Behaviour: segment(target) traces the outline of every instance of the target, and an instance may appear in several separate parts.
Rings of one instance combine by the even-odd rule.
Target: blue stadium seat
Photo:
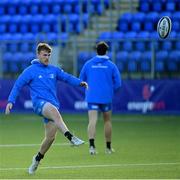
[[[175,49],[180,51],[180,41],[175,41]]]
[[[52,8],[52,14],[57,15],[61,14],[63,10],[62,9],[61,7],[63,7],[59,4],[57,4],[53,3]]]
[[[128,71],[133,72],[137,72],[138,70],[138,65],[141,57],[141,53],[138,51],[134,51],[130,53],[129,52],[128,61]]]
[[[23,54],[21,53],[13,53],[13,56],[11,58],[11,63],[9,64],[10,72],[15,73],[19,72],[20,70],[20,64],[23,58]]]
[[[141,28],[141,23],[138,21],[133,21],[131,24],[131,30],[137,32],[141,31],[142,27]]]
[[[23,56],[23,61],[30,62],[34,59],[36,58],[35,52],[34,51],[32,52],[28,52],[24,58]]]
[[[151,63],[148,61],[141,61],[140,64],[140,71],[143,72],[150,72],[151,70]]]
[[[123,42],[122,45],[123,50],[127,51],[131,51],[135,48],[133,46],[133,41],[129,40],[127,40]]]
[[[148,31],[139,31],[141,32],[137,33],[137,38],[140,38],[145,39],[149,38],[150,34]]]
[[[22,42],[19,46],[19,48],[20,52],[25,53],[29,52],[30,48],[30,46],[28,42]]]
[[[98,40],[100,41],[104,40],[105,41],[109,40],[113,38],[113,33],[108,31],[104,32],[102,32],[99,37]]]
[[[142,53],[141,58],[142,61],[149,61],[150,63],[152,56],[152,52],[150,51],[146,51]]]
[[[70,24],[68,32],[76,32],[77,28],[76,30],[78,23],[79,25],[79,16],[76,14],[69,14],[68,19],[69,17],[69,22]]]
[[[168,71],[173,72],[178,72],[179,70],[178,66],[180,63],[180,51],[176,50],[172,51],[171,52],[170,50],[169,55],[167,62],[167,67]]]
[[[12,17],[9,15],[4,15],[6,16],[2,16],[0,19],[0,23],[2,24],[6,24],[5,25],[9,24]]]
[[[168,37],[169,38],[174,38],[178,37],[177,32],[175,31],[171,31],[171,32]]]
[[[58,35],[55,33],[51,33],[53,32],[49,33],[48,33],[47,37],[47,41],[52,45],[57,45],[58,41]]]
[[[180,31],[180,22],[176,20],[177,21],[173,21],[172,27],[172,31]]]
[[[69,37],[68,33],[61,33],[59,37],[58,37],[60,40],[62,45],[65,46],[67,42]]]
[[[24,15],[21,19],[19,23],[19,32],[24,34],[30,32],[30,26],[32,25],[32,21],[33,17],[32,15]]]
[[[22,16],[28,14],[28,6],[24,4],[19,4],[18,10],[18,14],[20,14]]]
[[[168,56],[169,61],[174,61],[178,62],[179,61],[180,63],[180,51],[176,50],[171,51],[169,53],[169,58]]]
[[[139,8],[141,12],[148,12],[152,9],[150,9],[150,5],[147,1],[145,2],[146,1],[140,3],[140,7]]]
[[[178,70],[178,64],[176,62],[172,61],[167,61],[167,70],[170,72],[177,72]]]
[[[141,51],[145,51],[147,48],[147,43],[148,45],[149,41],[144,41],[149,38],[150,34],[148,31],[141,31],[137,34],[137,38],[139,38],[139,40],[135,42],[135,49]]]
[[[118,25],[117,30],[123,32],[125,32],[129,31],[129,23],[124,20],[120,19],[118,22]]]
[[[119,40],[123,38],[124,38],[124,33],[122,32],[114,31],[112,35],[114,40]]]
[[[68,14],[72,13],[73,11],[72,10],[72,6],[69,4],[65,4],[63,9],[63,13]]]
[[[45,23],[41,25],[41,32],[45,33],[49,33],[53,30],[51,30],[51,26],[52,25]]]
[[[8,52],[3,53],[2,59],[3,63],[3,72],[8,73],[10,72],[10,67],[11,61],[13,54],[7,51]]]
[[[0,40],[5,41],[10,41],[12,37],[13,36],[9,33],[6,33],[0,36]]]
[[[116,58],[116,64],[117,66],[120,71],[121,72],[126,71],[127,67],[126,69],[128,58],[128,52],[124,51],[121,51],[117,53]]]
[[[2,33],[6,33],[7,29],[5,24],[0,24],[0,31],[1,35]]]
[[[40,13],[44,15],[50,14],[50,4],[44,3],[40,6]]]
[[[7,14],[12,16],[13,15],[17,14],[17,7],[15,5],[11,4],[10,3],[7,7]],[[13,2],[13,1],[12,0],[12,2]]]
[[[125,12],[127,13],[122,14],[120,18],[122,20],[128,23],[128,22],[132,22],[133,18],[133,14],[129,12]]]
[[[135,39],[137,35],[137,33],[132,31],[124,33],[124,37],[128,39]]]
[[[157,31],[152,31],[154,32],[151,32],[149,37],[152,39],[156,39],[155,40],[159,39],[159,37]]]
[[[126,51],[119,51],[116,56],[116,59],[118,63],[119,61],[122,62],[126,63],[128,60],[128,52]]]
[[[104,9],[103,8],[99,2],[99,0],[91,0],[91,2],[94,8],[94,11],[99,15],[101,15],[102,14]],[[103,3],[104,3],[104,2],[103,1]]]
[[[142,52],[146,50],[147,49],[146,46],[146,42],[144,41],[140,41],[140,40],[134,43],[135,50],[141,51]]]
[[[166,11],[172,12],[176,11],[176,6],[175,2],[172,1],[168,2],[168,0],[165,4],[166,7]]]
[[[11,61],[11,60],[13,56],[13,54],[9,52],[5,52],[4,54],[3,52],[3,58],[2,56],[3,61]]]
[[[141,60],[141,52],[139,51],[133,51],[130,53],[129,54],[128,60],[131,61],[136,61],[137,62]]]
[[[156,1],[152,3],[152,11],[159,12],[163,11],[163,3],[160,1]]]
[[[130,72],[137,72],[138,70],[138,66],[136,61],[128,61],[127,68],[129,73]]]
[[[165,70],[165,63],[162,61],[155,61],[155,71],[158,72],[164,72]]]
[[[7,43],[9,44],[8,47],[9,52],[14,53],[16,53],[18,51],[18,47],[19,47],[18,43],[14,42],[10,42],[12,43]]]
[[[143,28],[144,26],[143,30],[146,31],[153,32],[155,30],[154,23],[152,21],[148,20],[149,21],[144,21]]]
[[[165,51],[160,51],[156,52],[156,61],[166,61],[168,58],[168,51],[167,51],[163,50]]]
[[[22,40],[29,42],[34,41],[36,39],[33,33],[26,33],[22,36]]]
[[[4,16],[5,14],[5,10],[4,6],[0,4],[0,16]]]
[[[167,41],[162,41],[161,44],[161,48],[162,50],[171,51],[173,48],[173,42],[171,41],[165,40]]]
[[[31,22],[30,31],[31,32],[34,34],[36,34],[40,32],[41,27],[41,23],[44,19],[45,20],[44,16],[39,14],[35,16],[32,16]]]
[[[174,21],[178,21],[179,23],[180,19],[180,12],[178,11],[177,11],[173,13],[171,18],[172,18],[173,23]]]
[[[12,60],[13,61],[15,62],[11,64],[13,64],[17,62],[19,62],[23,61],[24,57],[24,54],[20,52],[16,52],[13,57]]]
[[[159,19],[159,13],[157,12],[151,12],[147,13],[144,20],[146,21],[150,21],[154,23],[158,21]]]
[[[136,12],[138,13],[133,14],[133,21],[137,21],[141,23],[143,23],[145,17],[145,13],[141,12]]]
[[[126,32],[130,30],[129,25],[132,21],[133,17],[133,14],[128,12],[129,13],[126,13],[122,14],[119,20],[118,21],[118,25],[117,29],[120,31]]]
[[[163,11],[159,13],[159,18],[160,18],[164,16],[169,16],[171,18],[172,17],[172,13],[168,11]]]
[[[34,4],[33,3],[30,7],[30,14],[35,15],[41,14],[40,13],[40,11],[38,5]]]
[[[87,13],[82,15],[84,16],[81,18],[83,18],[82,22],[83,21],[84,28],[87,28],[88,26],[89,18],[89,14]]]
[[[123,50],[128,51],[133,51],[134,47],[134,40],[136,37],[137,33],[135,32],[126,32],[128,33],[124,33],[124,37],[126,40],[122,42],[122,46]]]
[[[90,52],[82,51],[83,52],[79,52],[78,57],[78,72],[81,72],[79,71],[83,68],[82,67],[86,61],[93,57],[95,54],[94,52]]]
[[[18,32],[18,28],[16,24],[12,23],[10,25],[9,23],[8,32],[11,33],[17,33]]]

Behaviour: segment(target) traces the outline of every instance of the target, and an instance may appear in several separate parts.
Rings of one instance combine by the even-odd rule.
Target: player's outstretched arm
[[[6,106],[5,114],[7,115],[10,114],[11,108],[12,110],[13,105],[10,101]]]
[[[84,81],[83,80],[80,84],[80,86],[85,87],[87,90],[88,88],[88,84]]]

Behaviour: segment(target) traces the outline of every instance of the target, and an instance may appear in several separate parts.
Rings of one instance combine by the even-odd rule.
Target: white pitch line
[[[0,144],[0,148],[8,148],[11,147],[9,148],[16,147],[32,147],[39,146],[42,144]],[[57,144],[53,144],[53,146],[68,146],[72,144],[69,143],[55,143]]]
[[[139,163],[125,164],[109,164],[103,165],[105,164],[93,165],[82,165],[66,166],[52,166],[40,167],[37,169],[43,169],[41,170],[46,169],[72,169],[89,168],[94,168],[111,167],[120,167],[137,166],[165,166],[176,165],[180,165],[180,162],[168,162],[170,163],[166,162],[168,163],[143,163],[137,164]],[[5,171],[22,170],[27,170],[27,168],[0,168],[0,171]]]

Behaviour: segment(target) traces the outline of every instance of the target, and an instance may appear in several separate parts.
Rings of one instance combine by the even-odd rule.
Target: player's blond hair
[[[40,52],[40,51],[44,51],[43,50],[48,52],[49,53],[53,52],[52,51],[52,49],[50,45],[46,43],[39,43],[37,46],[36,51],[38,55]]]

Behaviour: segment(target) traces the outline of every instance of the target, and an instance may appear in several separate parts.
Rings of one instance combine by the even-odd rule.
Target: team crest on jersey
[[[54,78],[54,74],[49,74],[49,78],[53,78],[52,79]]]

